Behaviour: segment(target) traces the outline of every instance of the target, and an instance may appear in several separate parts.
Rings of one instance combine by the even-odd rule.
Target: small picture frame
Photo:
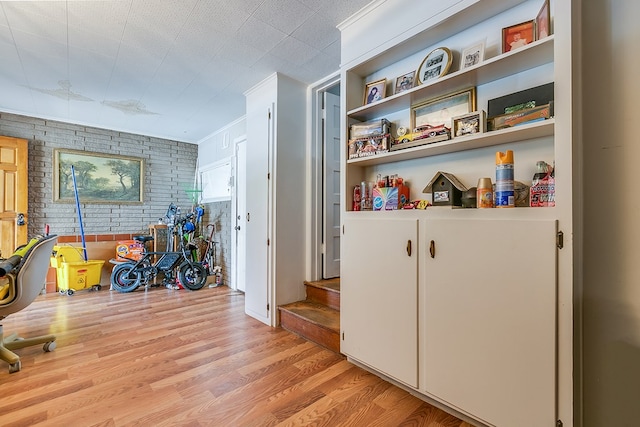
[[[550,14],[550,9],[549,0],[545,0],[535,20],[535,40],[540,40],[546,37],[550,34],[550,21],[551,23]]]
[[[366,84],[364,94],[363,104],[366,105],[380,100],[385,97],[386,87],[386,79],[382,79],[377,81]]]
[[[485,132],[486,116],[485,111],[476,111],[471,113],[458,116],[452,118],[452,137],[455,138],[467,136]]]
[[[416,79],[419,84],[423,84],[428,81],[440,78],[448,72],[452,62],[452,54],[451,50],[445,47],[439,47],[430,52],[423,60],[416,73]]]
[[[411,72],[403,75],[396,78],[395,87],[395,92],[396,94],[413,88],[414,84],[415,71],[411,71]]]
[[[474,66],[478,64],[484,60],[485,43],[486,42],[482,41],[475,44],[464,49],[461,54],[461,60],[460,69],[468,68]]]
[[[503,53],[506,53],[522,47],[534,41],[535,36],[534,32],[535,20],[530,20],[514,25],[502,29],[502,41]]]

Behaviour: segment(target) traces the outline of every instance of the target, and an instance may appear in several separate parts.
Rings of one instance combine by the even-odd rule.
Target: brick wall
[[[232,259],[231,244],[232,233],[231,208],[231,201],[223,201],[205,204],[205,209],[204,224],[214,224],[215,228],[214,241],[217,242],[216,249],[216,265],[222,266],[222,274],[223,284],[233,288],[235,285],[231,280]]]
[[[191,199],[186,190],[192,188],[198,153],[198,145],[151,137],[5,113],[0,113],[0,134],[29,140],[29,186],[28,231],[30,236],[42,232],[45,224],[49,224],[53,233],[60,235],[80,235],[79,223],[75,203],[53,202],[53,150],[60,148],[144,158],[144,202],[140,204],[98,204],[80,203],[85,234],[136,233],[149,233],[148,224],[157,223],[158,218],[164,216],[170,203],[175,203],[185,212],[191,208]]]

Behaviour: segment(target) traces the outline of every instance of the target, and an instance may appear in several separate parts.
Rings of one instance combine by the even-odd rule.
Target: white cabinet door
[[[420,389],[492,425],[501,426],[549,426],[555,424],[556,386],[556,222],[552,220],[539,221],[463,220],[426,220],[421,244],[427,245],[421,255],[426,273],[421,285],[421,307],[425,311],[421,317],[420,356],[421,381]],[[432,240],[434,253],[432,259],[430,249]]]
[[[413,387],[417,387],[417,266],[418,252],[417,248],[418,224],[416,219],[353,219],[345,221],[342,250],[343,258],[341,269],[341,328],[343,335],[341,352],[385,374]]]
[[[247,125],[246,186],[246,216],[243,220],[246,233],[246,267],[245,308],[246,313],[267,324],[271,324],[269,301],[269,255],[267,242],[269,237],[270,187],[268,177],[273,139],[273,104],[274,94],[267,92],[254,94],[248,98],[246,119]]]

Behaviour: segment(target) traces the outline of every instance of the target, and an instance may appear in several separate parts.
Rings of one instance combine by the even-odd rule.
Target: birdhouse
[[[462,206],[462,193],[468,190],[453,174],[438,171],[436,174],[423,190],[422,193],[432,193],[432,206]]]

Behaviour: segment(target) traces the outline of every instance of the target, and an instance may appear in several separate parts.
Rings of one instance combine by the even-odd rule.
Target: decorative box
[[[352,139],[367,138],[371,136],[382,135],[387,134],[391,134],[391,124],[388,119],[382,118],[382,119],[361,123],[351,125],[349,138]]]
[[[365,157],[389,151],[390,141],[390,134],[385,134],[383,135],[377,135],[365,138],[351,139],[348,144],[348,158],[352,159],[361,157]]]
[[[373,211],[388,210],[396,210],[402,208],[403,205],[409,201],[409,186],[402,185],[395,187],[377,187],[373,189]]]

